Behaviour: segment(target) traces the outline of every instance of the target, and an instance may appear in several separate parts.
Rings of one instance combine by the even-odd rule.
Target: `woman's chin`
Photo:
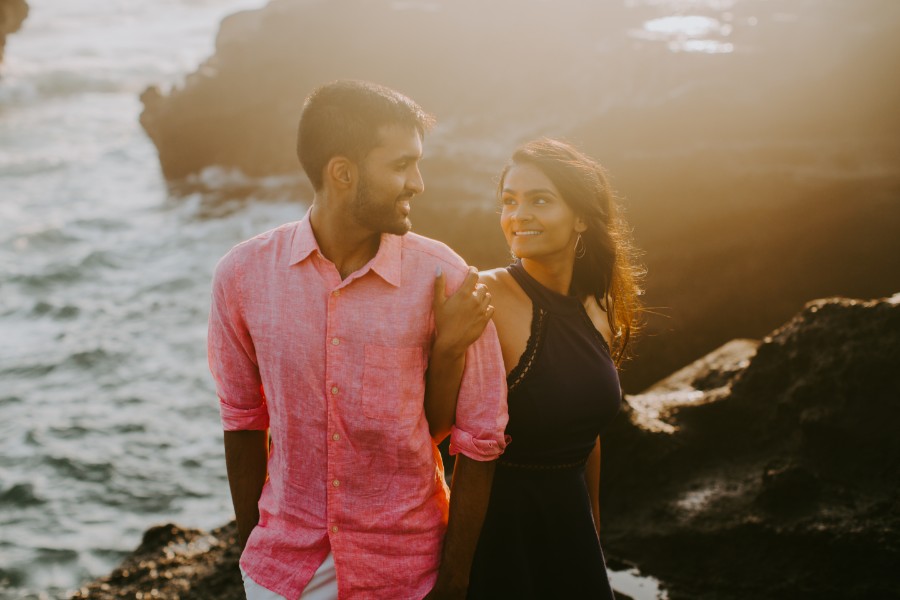
[[[567,252],[565,248],[554,250],[523,247],[514,245],[511,248],[511,254],[518,259],[525,259],[531,261],[550,264],[559,263],[567,264],[575,262],[574,252]]]

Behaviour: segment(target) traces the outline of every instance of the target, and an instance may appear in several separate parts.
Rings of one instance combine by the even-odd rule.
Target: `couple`
[[[547,139],[520,147],[500,178],[501,225],[517,263],[479,275],[443,244],[409,232],[410,200],[425,188],[418,166],[431,117],[410,99],[388,88],[365,82],[341,81],[320,87],[307,98],[299,126],[298,157],[315,190],[315,200],[303,220],[284,225],[238,245],[219,262],[214,278],[209,334],[209,359],[220,402],[228,475],[243,552],[241,566],[248,599],[360,599],[612,597],[599,544],[599,431],[618,411],[621,395],[615,365],[625,351],[636,305],[636,286],[620,221],[601,167],[569,145]],[[450,453],[457,455],[450,496],[436,443],[450,434]]]

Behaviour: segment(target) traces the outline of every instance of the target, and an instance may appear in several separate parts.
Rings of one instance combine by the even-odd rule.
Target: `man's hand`
[[[433,309],[435,322],[436,337],[434,346],[436,350],[448,353],[452,356],[462,356],[467,348],[479,338],[493,314],[495,308],[490,304],[491,296],[484,284],[478,283],[478,271],[473,267],[469,267],[469,272],[459,289],[450,297],[446,297],[446,285],[444,275],[438,266],[434,283]]]
[[[224,431],[224,439],[226,466],[236,518],[240,548],[243,549],[250,534],[259,521],[258,503],[267,476],[267,450],[268,440],[267,431]]]
[[[425,600],[464,600],[467,592],[472,561],[488,505],[496,463],[492,461],[482,462],[473,460],[460,453],[456,460],[453,476],[448,527],[444,542],[441,563],[434,588],[425,596]]]
[[[467,593],[467,588],[454,590],[446,589],[439,589],[440,585],[436,585],[422,600],[465,600]]]

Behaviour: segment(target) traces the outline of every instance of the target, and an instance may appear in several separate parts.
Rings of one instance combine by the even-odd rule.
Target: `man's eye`
[[[539,205],[547,204],[549,201],[547,198],[543,197],[536,197],[534,200],[534,204]]]
[[[515,200],[511,198],[503,198],[502,200],[502,204],[506,206],[511,206],[516,204]]]

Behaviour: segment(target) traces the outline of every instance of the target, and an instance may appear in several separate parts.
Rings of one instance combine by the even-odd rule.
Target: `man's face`
[[[391,126],[380,129],[381,144],[372,150],[360,164],[358,185],[351,209],[354,219],[362,226],[373,231],[402,235],[411,230],[411,223],[409,219],[410,201],[414,195],[424,191],[424,183],[418,165],[423,149],[422,138],[414,128]]]

